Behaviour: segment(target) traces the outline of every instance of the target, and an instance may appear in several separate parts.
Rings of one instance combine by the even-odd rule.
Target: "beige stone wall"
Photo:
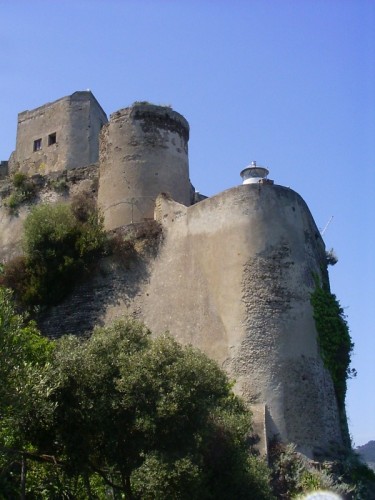
[[[30,175],[37,173],[42,174],[85,166],[98,161],[99,147],[99,133],[101,126],[107,122],[106,115],[90,91],[78,92],[30,111],[24,111],[18,115],[16,150],[12,156],[10,166],[12,173],[19,170]],[[34,145],[37,140],[41,141],[40,149],[34,151]],[[56,133],[56,142],[51,144],[54,135]]]
[[[104,214],[106,229],[110,230],[122,225],[153,218],[155,200],[160,192],[169,192],[175,200],[189,206],[191,197],[188,162],[188,147],[189,127],[187,121],[179,114],[169,108],[147,104],[135,104],[131,107],[112,114],[109,123],[102,129],[100,152],[100,180],[98,202]]]
[[[279,186],[255,184],[233,188],[190,207],[175,202],[165,195],[156,200],[156,217],[164,225],[164,240],[155,259],[134,261],[130,264],[113,261],[108,257],[89,282],[81,286],[62,304],[45,316],[43,330],[57,336],[65,332],[77,333],[96,324],[108,324],[125,314],[130,314],[144,321],[156,335],[167,330],[180,341],[200,348],[221,365],[235,382],[235,389],[250,404],[262,409],[259,429],[266,429],[268,440],[277,434],[283,441],[296,443],[299,450],[309,455],[330,448],[331,442],[342,443],[337,407],[332,381],[320,358],[310,296],[314,288],[313,273],[320,274],[325,262],[325,249],[318,230],[304,201],[292,190]]]
[[[182,342],[192,344],[202,349],[221,364],[236,381],[236,389],[250,404],[266,404],[268,412],[267,425],[269,436],[278,435],[286,441],[296,442],[305,453],[328,447],[330,440],[341,443],[338,415],[332,382],[322,363],[318,350],[310,295],[314,288],[313,273],[320,274],[321,265],[325,266],[325,252],[323,242],[307,207],[299,195],[286,187],[267,185],[248,185],[231,189],[187,209],[167,200],[159,200],[156,213],[167,229],[166,242],[154,267],[144,300],[142,312],[145,321],[157,334],[168,329]]]

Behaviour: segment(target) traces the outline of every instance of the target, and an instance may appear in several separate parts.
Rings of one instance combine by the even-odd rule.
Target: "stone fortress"
[[[209,198],[196,194],[189,178],[188,150],[189,126],[185,118],[170,108],[143,103],[136,103],[107,117],[91,91],[83,91],[19,114],[16,149],[7,162],[1,162],[0,179],[21,171],[42,184],[43,177],[56,178],[63,176],[71,182],[70,195],[78,190],[94,192],[103,215],[106,230],[113,230],[155,218],[163,227],[163,240],[156,256],[144,263],[142,269],[127,269],[112,263],[52,313],[47,322],[47,330],[55,328],[61,333],[78,331],[91,313],[101,325],[125,314],[132,314],[144,321],[156,335],[167,330],[180,341],[194,345],[219,362],[235,382],[235,391],[243,396],[253,409],[255,430],[260,438],[259,447],[266,453],[268,441],[274,437],[296,444],[299,450],[309,456],[327,451],[333,445],[344,444],[332,380],[321,359],[310,298],[315,286],[313,274],[327,280],[325,247],[318,229],[303,199],[291,189],[278,185],[267,179],[268,171],[253,164],[241,172],[244,183]],[[30,207],[22,207],[17,216],[8,214],[0,201],[0,258],[6,259],[20,251],[22,224]],[[43,189],[38,202],[53,202],[63,198],[57,194]]]

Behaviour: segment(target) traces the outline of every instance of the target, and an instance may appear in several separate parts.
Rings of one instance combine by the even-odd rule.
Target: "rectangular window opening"
[[[50,146],[54,144],[56,144],[57,140],[57,138],[56,133],[51,133],[53,134],[49,134],[48,139],[48,146]]]
[[[38,151],[42,149],[42,139],[40,138],[41,139],[34,140],[33,147],[33,152]]]

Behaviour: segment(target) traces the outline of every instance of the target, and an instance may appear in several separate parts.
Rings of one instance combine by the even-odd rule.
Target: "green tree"
[[[25,455],[31,451],[30,443],[27,438],[28,429],[23,426],[24,411],[34,392],[30,390],[39,376],[39,371],[45,366],[52,354],[53,344],[40,335],[34,323],[27,320],[24,315],[17,314],[14,307],[11,291],[0,287],[0,378],[1,382],[0,387],[0,491],[8,498],[12,498],[20,488],[20,479],[21,467],[25,460]]]
[[[0,376],[1,380],[0,389],[0,402],[2,408],[14,404],[15,393],[17,392],[17,388],[26,370],[31,367],[36,367],[43,366],[49,358],[53,349],[53,344],[45,338],[41,336],[34,322],[30,321],[23,315],[16,312],[12,297],[12,292],[4,288],[0,287],[0,349],[1,353],[0,362]]]
[[[99,475],[115,491],[125,493],[126,499],[151,498],[200,498],[269,498],[268,478],[258,459],[249,457],[246,441],[250,425],[250,416],[243,404],[232,392],[228,378],[216,364],[198,351],[190,347],[183,347],[167,335],[151,340],[150,332],[141,324],[127,319],[108,328],[97,329],[89,340],[66,337],[57,342],[52,362],[43,369],[43,378],[50,390],[45,390],[44,382],[38,382],[35,390],[46,399],[41,406],[50,414],[35,419],[36,408],[29,407],[29,415],[25,415],[31,440],[39,453],[55,456],[68,475],[83,478],[89,483],[94,474]]]

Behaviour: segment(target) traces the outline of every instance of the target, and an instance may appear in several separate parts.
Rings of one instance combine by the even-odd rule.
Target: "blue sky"
[[[239,172],[253,160],[268,167],[272,179],[297,191],[307,202],[320,229],[334,216],[324,235],[327,248],[334,247],[340,262],[330,270],[332,289],[345,309],[355,345],[353,365],[358,371],[358,377],[350,382],[347,402],[350,430],[356,446],[375,438],[375,401],[372,395],[375,382],[375,337],[373,316],[375,309],[374,222],[375,202],[375,2],[371,0],[122,0],[82,0],[46,1],[0,0],[0,159],[7,160],[15,145],[17,113],[80,90],[91,89],[108,114],[139,100],[171,105],[190,122],[190,175],[196,190],[211,195],[240,183]]]

